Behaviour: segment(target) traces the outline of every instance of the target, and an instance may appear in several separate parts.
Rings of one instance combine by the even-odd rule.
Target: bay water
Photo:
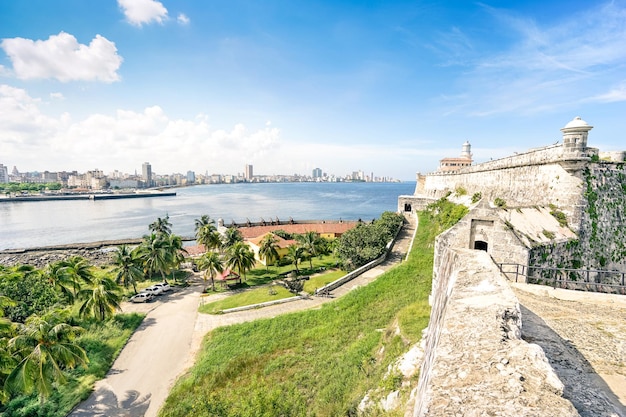
[[[222,218],[225,224],[266,221],[278,218],[282,223],[290,220],[358,220],[369,221],[378,217],[385,211],[396,211],[398,195],[414,194],[415,182],[392,183],[252,183],[205,185],[175,189],[177,196],[164,197],[106,200],[82,200],[27,202],[0,202],[0,250],[141,237],[149,232],[148,225],[158,217],[169,216],[173,232],[182,236],[194,236],[194,220],[205,214],[216,220]]]

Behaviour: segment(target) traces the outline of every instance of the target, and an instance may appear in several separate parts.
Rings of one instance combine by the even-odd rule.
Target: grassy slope
[[[429,218],[421,216],[418,234],[409,260],[381,276],[374,282],[316,310],[303,312],[217,329],[207,336],[196,365],[175,385],[159,416],[327,416],[352,415],[366,391],[383,385],[383,376],[389,364],[420,338],[422,329],[427,325],[430,311],[428,304],[432,271],[432,234]],[[399,336],[395,330],[398,325],[400,329]]]

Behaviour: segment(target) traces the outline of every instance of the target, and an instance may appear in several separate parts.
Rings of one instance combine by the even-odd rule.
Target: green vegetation
[[[250,305],[292,297],[294,295],[281,285],[270,285],[272,286],[252,289],[233,295],[218,301],[204,304],[199,307],[199,313],[216,314],[220,313],[224,310],[232,308]]]
[[[506,201],[498,197],[499,198],[495,198],[494,203],[495,206],[501,208],[506,209],[507,207]]]
[[[467,191],[464,187],[460,186],[455,189],[455,196],[458,197],[462,196],[467,195]]]
[[[451,227],[455,224],[467,214],[469,210],[466,206],[455,204],[449,201],[444,197],[428,205],[426,210],[430,215],[437,226],[437,234]]]
[[[549,239],[553,240],[555,238],[555,234],[552,232],[544,229],[542,232],[543,235]]]
[[[384,379],[388,366],[412,344],[418,341],[429,319],[428,297],[431,283],[433,255],[433,240],[443,223],[433,212],[420,214],[419,227],[409,260],[380,276],[376,281],[316,310],[303,312],[216,329],[207,336],[195,366],[175,386],[160,413],[161,417],[180,416],[321,416],[355,415],[358,404],[368,390],[391,384],[397,386],[397,378]],[[404,387],[403,395],[408,395],[409,387]]]
[[[345,271],[335,270],[324,274],[320,274],[312,277],[304,283],[304,291],[310,294],[314,294],[316,289],[323,287],[328,284],[342,277],[346,274]]]
[[[472,204],[474,204],[478,202],[482,197],[482,193],[481,192],[477,192],[473,194],[471,200]]]
[[[550,214],[555,217],[561,227],[567,227],[568,225],[567,218],[565,214],[562,211],[558,210],[558,207],[552,204],[549,205],[550,211],[551,209]]]
[[[0,266],[0,324],[0,359],[3,365],[0,371],[1,401],[0,413],[4,416],[64,416],[80,401],[88,396],[95,381],[105,375],[115,358],[143,317],[139,315],[114,315],[121,291],[114,282],[112,270],[95,269],[82,258],[75,257],[65,261],[56,262],[40,270],[28,265],[10,267]]]
[[[379,257],[384,253],[386,245],[395,235],[401,226],[404,220],[403,216],[399,214],[391,212],[384,212],[380,218],[369,224],[361,223],[354,228],[349,230],[340,237],[337,246],[337,252],[340,264],[344,270],[353,270]]]
[[[10,193],[38,193],[45,190],[59,190],[62,188],[62,184],[57,182],[50,183],[0,183],[0,192]]]

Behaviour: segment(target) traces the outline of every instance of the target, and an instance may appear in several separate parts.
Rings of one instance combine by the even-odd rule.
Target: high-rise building
[[[254,165],[249,164],[245,165],[245,179],[248,181],[252,181],[253,177],[253,166]]]
[[[195,171],[188,171],[186,177],[187,184],[194,184],[196,181]]]
[[[314,179],[318,178],[322,178],[322,170],[319,168],[314,168],[312,172],[312,175]]]
[[[151,187],[153,182],[152,181],[152,173],[151,166],[149,162],[146,162],[142,164],[142,178],[146,185],[146,187]]]
[[[7,183],[9,182],[8,167],[3,165],[4,164],[0,164],[0,183]]]

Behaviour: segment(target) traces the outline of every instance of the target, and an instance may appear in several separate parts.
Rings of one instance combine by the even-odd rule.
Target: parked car
[[[162,282],[164,283],[159,283],[152,285],[155,287],[160,287],[162,290],[162,292],[168,292],[172,290],[172,289],[168,283]]]
[[[160,287],[156,285],[152,285],[152,286],[146,288],[141,291],[143,292],[150,293],[154,295],[155,296],[160,295],[163,293],[163,289]]]
[[[151,293],[147,292],[141,292],[131,297],[129,301],[133,302],[134,303],[142,303],[151,301],[154,297],[155,296]]]

